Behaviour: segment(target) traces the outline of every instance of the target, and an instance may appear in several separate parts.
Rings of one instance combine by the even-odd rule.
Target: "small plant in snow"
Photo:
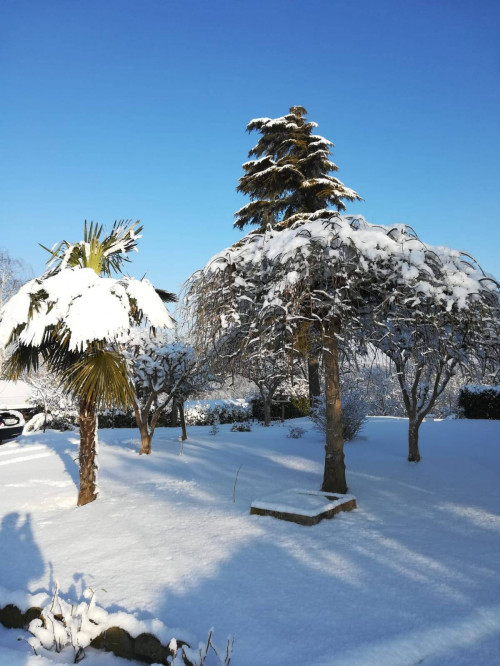
[[[296,426],[293,426],[288,428],[289,432],[287,436],[289,438],[297,439],[302,438],[302,437],[305,433],[306,432],[304,428]]]
[[[231,428],[231,432],[251,432],[251,426],[249,422],[243,422],[239,423],[234,423],[232,427]]]
[[[209,434],[213,436],[217,435],[219,431],[219,427],[217,423],[215,421],[214,423],[209,430]]]
[[[58,587],[56,587],[51,604],[42,609],[42,617],[31,621],[28,629],[32,636],[27,640],[37,655],[37,649],[42,647],[49,651],[61,652],[65,647],[72,647],[74,652],[74,663],[81,661],[85,656],[85,649],[100,632],[98,625],[91,617],[95,607],[95,593],[91,590],[86,590],[84,595],[88,600],[77,605],[73,605],[60,598]]]
[[[51,601],[41,612],[41,618],[36,618],[30,622],[28,629],[31,636],[26,640],[38,657],[40,649],[59,653],[66,649],[73,649],[74,654],[73,663],[78,663],[86,657],[85,649],[110,626],[115,626],[107,612],[95,604],[95,591],[88,589],[84,592],[85,601],[78,604],[70,604],[59,596],[59,590],[57,586]],[[233,638],[228,638],[224,651],[219,649],[212,643],[213,629],[210,629],[206,643],[199,643],[197,650],[172,638],[168,646],[173,654],[173,660],[168,662],[175,666],[205,666],[208,655],[211,649],[215,655],[217,666],[229,666],[233,651]]]
[[[169,647],[174,654],[172,666],[184,666],[187,662],[193,666],[205,666],[208,655],[211,649],[215,654],[219,666],[230,666],[231,659],[233,654],[234,640],[232,637],[228,637],[224,651],[222,651],[213,644],[212,637],[215,629],[211,628],[209,632],[206,643],[199,643],[197,649],[190,648],[186,645],[178,646],[177,641],[174,639],[170,642]]]

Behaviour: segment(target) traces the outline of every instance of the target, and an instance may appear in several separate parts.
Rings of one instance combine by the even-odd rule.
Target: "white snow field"
[[[21,606],[29,594],[50,595],[57,580],[62,598],[77,603],[88,586],[96,591],[97,603],[109,612],[127,611],[152,626],[157,619],[177,634],[202,642],[213,626],[215,645],[224,646],[228,635],[234,636],[233,666],[357,666],[374,665],[475,666],[500,664],[500,421],[428,421],[421,426],[421,463],[406,462],[406,419],[371,417],[358,440],[346,445],[349,491],[357,497],[358,509],[309,527],[248,514],[252,501],[289,488],[319,489],[322,481],[323,438],[307,419],[293,421],[308,430],[302,439],[287,438],[287,424],[232,433],[228,424],[212,437],[208,427],[191,427],[181,453],[175,429],[157,429],[151,456],[139,456],[138,430],[99,430],[99,499],[77,509],[77,433],[32,433],[0,447],[0,606],[17,599]],[[25,632],[0,628],[0,665],[49,665],[50,652],[36,658],[25,641],[16,641]],[[91,649],[84,663],[91,665],[129,663]],[[73,651],[52,655],[57,663],[72,663]]]

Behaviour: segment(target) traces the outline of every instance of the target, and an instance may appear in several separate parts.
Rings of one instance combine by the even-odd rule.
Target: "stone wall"
[[[154,663],[167,664],[167,657],[173,657],[173,652],[169,647],[162,644],[158,638],[149,633],[143,633],[134,638],[125,630],[119,627],[109,627],[91,642],[91,646],[97,649],[112,652],[117,656],[150,664]],[[43,620],[42,609],[35,607],[29,608],[24,614],[15,604],[9,604],[0,609],[0,621],[6,628],[27,629],[31,621],[37,617]],[[176,641],[179,648],[183,645],[183,641]]]

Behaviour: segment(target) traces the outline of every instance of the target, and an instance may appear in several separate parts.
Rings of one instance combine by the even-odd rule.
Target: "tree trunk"
[[[326,433],[324,473],[322,491],[329,492],[346,493],[347,489],[343,446],[341,401],[338,352],[337,340],[335,336],[335,324],[326,321],[324,328],[325,334],[323,344],[324,348],[323,359],[325,374],[325,399]]]
[[[270,397],[263,397],[264,420],[264,426],[269,426],[271,422],[271,399],[268,398]]]
[[[187,440],[187,434],[184,409],[184,404],[183,402],[179,402],[178,404],[180,421],[182,430],[181,441],[183,441]]]
[[[320,372],[320,367],[319,358],[321,349],[320,340],[320,330],[317,320],[310,325],[308,333],[308,357],[307,361],[308,367],[309,398],[311,407],[312,407],[316,399],[320,397],[321,393]]]
[[[152,439],[153,435],[151,434],[147,425],[142,425],[139,427],[141,439],[141,444],[140,455],[147,455],[151,454],[152,448]]]
[[[409,423],[409,446],[408,461],[413,462],[419,462],[421,458],[420,457],[419,447],[418,443],[419,437],[419,429],[421,422],[421,420],[414,418],[410,418]]]
[[[309,398],[311,407],[313,406],[316,399],[320,397],[321,393],[319,359],[317,354],[311,351],[308,360],[308,371],[309,393]]]
[[[170,425],[171,427],[175,427],[177,426],[178,418],[178,405],[177,403],[174,399],[172,402],[172,409],[170,417]]]
[[[45,434],[47,427],[47,415],[48,413],[47,408],[47,404],[45,399],[44,401],[44,420],[43,431]]]
[[[80,485],[77,505],[82,506],[95,500],[97,496],[96,487],[96,455],[97,433],[97,416],[95,403],[90,403],[80,400],[80,437],[79,460]]]

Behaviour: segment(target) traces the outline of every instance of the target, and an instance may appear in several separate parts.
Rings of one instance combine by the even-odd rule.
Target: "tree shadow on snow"
[[[456,525],[439,522],[435,530],[430,530],[427,520],[414,520],[413,529],[402,531],[399,524],[401,507],[395,504],[392,510],[386,511],[383,523],[376,521],[369,511],[343,514],[312,527],[303,527],[265,517],[248,517],[248,528],[257,528],[249,539],[239,541],[236,533],[234,547],[223,552],[211,565],[186,571],[185,576],[165,588],[163,601],[154,614],[167,624],[187,627],[202,640],[209,627],[215,626],[215,642],[221,646],[229,633],[235,637],[235,662],[248,664],[249,655],[273,665],[298,662],[323,664],[326,654],[336,659],[360,646],[378,645],[382,639],[390,646],[403,639],[418,643],[416,629],[423,635],[458,625],[475,614],[478,590],[483,601],[497,579],[491,566],[478,567],[466,549],[473,549],[473,543],[456,541]],[[448,651],[458,647],[457,637],[450,628]],[[471,632],[470,645],[481,640],[481,632]],[[239,662],[237,656],[240,651],[244,658]],[[442,649],[437,644],[429,651]],[[454,552],[444,552],[451,545]],[[205,555],[200,548],[200,561]]]

